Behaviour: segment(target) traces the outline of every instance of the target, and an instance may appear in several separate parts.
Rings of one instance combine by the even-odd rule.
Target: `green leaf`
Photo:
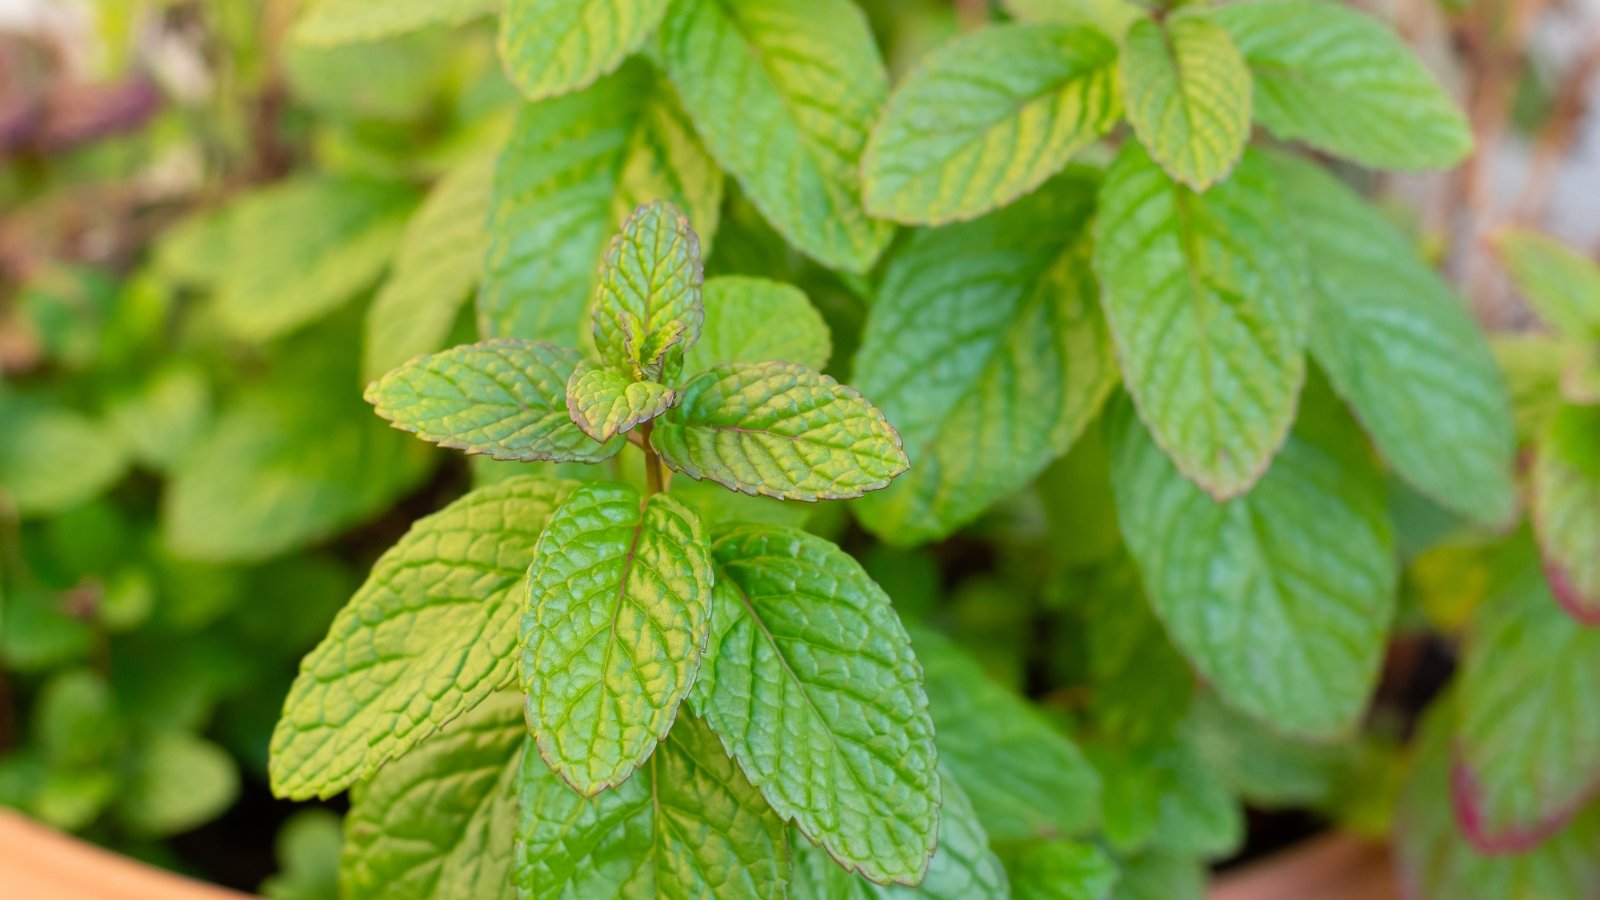
[[[122,478],[129,466],[125,442],[120,440],[116,430],[99,421],[64,408],[54,407],[9,396],[0,396],[0,452],[0,490],[23,516],[59,512],[89,501]]]
[[[1515,512],[1515,487],[1511,477],[1515,445],[1510,403],[1494,357],[1463,301],[1416,257],[1407,239],[1352,192],[1315,165],[1275,153],[1267,158],[1281,186],[1283,205],[1308,252],[1314,309],[1309,347],[1337,392],[1349,403],[1383,455],[1409,483],[1442,505],[1491,527],[1505,524]]]
[[[1548,425],[1537,446],[1532,475],[1531,499],[1532,517],[1551,589],[1561,604],[1581,623],[1600,627],[1600,406],[1563,406]]]
[[[1145,14],[1141,7],[1127,0],[1000,0],[1000,6],[1020,21],[1070,25],[1084,25],[1094,27],[1108,35],[1120,38],[1134,22],[1144,18]]]
[[[1118,867],[1105,852],[1093,844],[1055,839],[1047,840],[1002,843],[997,846],[1011,882],[1011,896],[1017,900],[1104,900],[1109,897],[1118,880]]]
[[[1527,539],[1510,545],[1487,603],[1480,608],[1461,663],[1454,747],[1456,756],[1452,785],[1458,814],[1473,843],[1486,852],[1528,849],[1560,827],[1600,789],[1600,710],[1592,701],[1592,688],[1600,679],[1600,630],[1581,625],[1554,601]]]
[[[797,248],[827,266],[857,273],[868,270],[890,239],[892,227],[869,218],[861,206],[860,157],[888,93],[888,79],[864,15],[850,0],[814,0],[802,7],[759,0],[683,0],[672,5],[661,27],[662,62],[702,138],[723,169],[733,175],[769,222]]]
[[[521,670],[528,726],[546,763],[578,791],[588,797],[626,780],[669,732],[680,703],[694,682],[709,635],[713,575],[706,541],[697,515],[674,498],[660,493],[643,500],[634,488],[613,482],[579,487],[553,515],[536,548],[530,569],[528,603],[521,625]]]
[[[938,847],[931,859],[926,876],[916,888],[876,885],[840,867],[827,853],[796,835],[794,881],[790,887],[791,897],[825,897],[831,900],[888,900],[892,898],[931,897],[940,900],[1002,900],[1011,896],[1005,870],[990,848],[988,838],[978,820],[970,799],[949,774],[941,772],[942,803],[939,816]]]
[[[1291,425],[1305,370],[1304,354],[1312,305],[1301,247],[1283,237],[1286,213],[1278,198],[1278,183],[1260,157],[1248,153],[1230,179],[1202,196],[1170,181],[1138,146],[1130,143],[1116,159],[1101,190],[1094,263],[1104,291],[1102,300],[1130,392],[1156,441],[1183,473],[1222,500],[1247,491],[1266,469]]]
[[[725,276],[706,280],[702,293],[706,317],[699,340],[685,352],[685,372],[698,373],[724,362],[758,363],[779,360],[821,370],[827,365],[832,349],[829,327],[803,291],[793,286],[760,278],[741,276]]]
[[[370,382],[417,355],[442,349],[462,304],[479,278],[487,241],[484,230],[495,163],[490,155],[467,160],[441,178],[407,225],[390,275],[367,312],[363,349],[363,374]]]
[[[1074,744],[1027,702],[990,679],[976,663],[940,634],[919,628],[913,631],[917,655],[924,668],[930,708],[937,729],[941,765],[966,787],[986,831],[993,840],[1017,840],[1084,833],[1095,826],[1099,811],[1100,779]]]
[[[1179,15],[1160,23],[1147,18],[1134,23],[1124,38],[1119,68],[1128,121],[1146,150],[1174,179],[1200,191],[1225,178],[1241,158],[1250,135],[1251,75],[1236,45],[1224,29],[1199,17]]]
[[[409,190],[391,183],[364,179],[307,177],[281,183],[244,196],[228,213],[228,229],[224,244],[229,264],[221,269],[216,298],[218,316],[226,329],[240,339],[262,342],[278,337],[326,315],[378,279],[398,244],[414,198]]]
[[[495,175],[488,231],[489,245],[478,303],[480,331],[485,335],[550,340],[566,346],[578,341],[595,295],[599,263],[620,223],[641,204],[664,197],[688,213],[707,253],[716,230],[723,189],[722,174],[700,145],[670,90],[642,63],[631,63],[582,92],[523,107]]]
[[[637,50],[660,22],[670,0],[505,0],[499,31],[499,50],[509,77],[527,99],[536,101],[582,89],[618,68],[627,57]]]
[[[678,401],[678,393],[661,384],[651,381],[634,381],[630,372],[619,368],[600,366],[584,360],[573,372],[567,386],[567,407],[573,423],[586,435],[596,441],[607,441],[661,415]]]
[[[510,886],[514,837],[518,819],[517,800],[527,732],[522,722],[522,697],[515,692],[499,692],[489,696],[408,755],[383,767],[358,793],[345,820],[346,841],[341,860],[340,889],[345,900],[469,900],[503,896]]]
[[[656,381],[677,379],[685,349],[697,342],[705,314],[701,296],[702,268],[698,239],[688,220],[666,201],[655,201],[636,210],[623,224],[604,258],[593,315],[593,333],[597,351],[612,367],[630,370],[634,379]]]
[[[487,14],[499,6],[501,0],[322,0],[310,8],[295,29],[294,36],[297,41],[312,45],[329,45],[380,40],[435,25],[456,25]]]
[[[579,796],[546,769],[533,752],[524,757],[514,880],[521,896],[529,898],[718,897],[784,898],[790,863],[787,837],[780,821],[699,719],[684,713],[656,752],[624,783],[591,799]]]
[[[1202,14],[1228,31],[1251,69],[1255,115],[1266,128],[1282,139],[1296,140],[1372,167],[1407,169],[1442,168],[1458,164],[1472,149],[1472,137],[1466,118],[1429,72],[1386,26],[1353,9],[1323,0],[1269,0],[1228,4]]]
[[[331,796],[401,755],[514,679],[518,611],[523,603],[525,578],[537,540],[553,510],[573,491],[574,483],[523,476],[472,492],[439,512],[421,520],[376,563],[368,580],[339,614],[322,643],[305,658],[272,739],[272,787],[277,795],[297,799]]]
[[[366,397],[380,416],[430,442],[501,460],[529,461],[536,460],[599,462],[617,453],[624,441],[592,438],[575,424],[568,407],[568,379],[577,375],[582,357],[576,350],[513,339],[498,339],[455,348],[413,360],[368,387]]]
[[[1182,736],[1156,745],[1131,750],[1118,747],[1093,746],[1089,748],[1103,782],[1103,832],[1105,838],[1118,853],[1159,851],[1221,860],[1238,852],[1245,839],[1244,811],[1226,783],[1206,767],[1206,762]]]
[[[1210,873],[1207,866],[1200,860],[1184,855],[1157,851],[1120,861],[1120,876],[1110,900],[1204,900]]]
[[[1123,403],[1111,423],[1113,484],[1122,531],[1153,605],[1176,644],[1229,704],[1288,734],[1331,737],[1348,729],[1361,714],[1378,674],[1393,606],[1398,570],[1383,481],[1353,427],[1328,398],[1308,396],[1300,424],[1265,477],[1248,495],[1219,504],[1178,473]]]
[[[922,879],[934,850],[939,798],[933,731],[917,663],[906,634],[882,591],[851,558],[826,540],[794,529],[750,525],[723,530],[712,547],[717,570],[713,637],[691,701],[774,809],[846,868],[879,883],[915,884]]]
[[[707,479],[744,493],[792,500],[849,499],[884,487],[908,466],[897,434],[880,411],[854,390],[804,366],[790,363],[725,363],[695,377],[681,391],[681,402],[658,422],[650,440],[666,465],[696,480]]]
[[[231,806],[239,794],[240,782],[237,764],[222,747],[191,734],[177,731],[161,731],[152,735],[133,753],[131,769],[117,796],[116,815],[125,827],[142,836],[161,837],[191,830],[215,818]]]
[[[911,72],[894,93],[869,142],[863,161],[866,208],[872,215],[911,223],[935,224],[971,218],[1028,193],[1063,168],[1069,159],[1107,132],[1122,116],[1115,71],[1117,47],[1095,29],[1048,26],[1003,25],[982,28],[935,51]]]
[[[1513,229],[1501,233],[1496,239],[1496,249],[1516,285],[1543,320],[1567,336],[1589,340],[1600,339],[1600,265],[1549,237],[1529,230]]]
[[[262,882],[259,890],[261,895],[269,900],[337,900],[340,856],[343,848],[342,816],[326,808],[308,808],[292,813],[279,829],[274,841],[278,870]]]
[[[942,537],[973,519],[992,503],[1020,489],[1073,443],[1116,383],[1116,364],[1090,272],[1087,224],[1093,210],[1095,185],[1089,173],[1075,169],[1019,203],[979,221],[917,233],[893,254],[867,323],[855,364],[856,381],[900,430],[913,466],[897,485],[857,506],[862,522],[887,541],[911,543]]]

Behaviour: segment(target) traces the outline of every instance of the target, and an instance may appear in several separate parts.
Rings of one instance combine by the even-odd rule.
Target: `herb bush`
[[[1115,1],[1010,0],[962,28],[945,3],[737,0],[321,0],[295,18],[280,72],[237,10],[201,6],[239,67],[204,132],[238,182],[137,249],[127,278],[61,265],[31,279],[17,306],[43,357],[0,392],[0,489],[9,501],[1,651],[26,691],[33,724],[0,762],[0,799],[53,823],[170,863],[165,838],[216,817],[254,779],[292,801],[351,794],[340,843],[326,808],[298,813],[279,840],[286,869],[265,890],[280,897],[712,896],[1201,897],[1209,867],[1244,848],[1246,810],[1302,810],[1339,828],[1393,839],[1399,878],[1415,897],[1577,898],[1600,891],[1600,721],[1587,697],[1600,661],[1600,268],[1533,231],[1505,231],[1493,249],[1545,325],[1490,341],[1406,232],[1362,195],[1362,171],[1448,169],[1473,151],[1466,117],[1386,24],[1332,1],[1266,0],[1147,9]],[[5,185],[25,197],[95,174],[103,161],[77,158]]]

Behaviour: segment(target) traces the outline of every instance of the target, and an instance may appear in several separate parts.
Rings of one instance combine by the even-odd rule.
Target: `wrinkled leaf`
[[[698,340],[704,316],[701,294],[702,268],[698,238],[687,219],[669,203],[660,200],[639,208],[624,222],[605,255],[593,315],[594,340],[601,357],[613,367],[631,370],[635,379],[659,381],[676,379],[685,350]]]
[[[1173,179],[1201,191],[1227,176],[1240,159],[1249,137],[1251,110],[1251,76],[1244,59],[1225,30],[1205,19],[1179,15],[1161,23],[1147,18],[1134,23],[1125,36],[1119,67],[1128,120],[1148,153]]]
[[[581,89],[614,70],[642,44],[649,33],[658,25],[669,4],[668,0],[505,0],[499,30],[500,54],[510,78],[527,99],[536,101]]]

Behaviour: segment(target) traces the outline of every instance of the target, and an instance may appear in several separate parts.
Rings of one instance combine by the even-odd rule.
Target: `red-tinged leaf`
[[[1538,442],[1533,468],[1531,498],[1532,517],[1548,584],[1558,603],[1583,625],[1600,628],[1600,407],[1565,405],[1548,422]]]

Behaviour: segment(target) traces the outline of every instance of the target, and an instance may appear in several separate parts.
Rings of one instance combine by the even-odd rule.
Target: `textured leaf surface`
[[[537,540],[554,508],[572,491],[573,483],[518,477],[469,494],[438,513],[418,521],[401,541],[379,558],[369,578],[335,620],[324,640],[303,662],[272,739],[272,783],[275,794],[296,799],[331,796],[401,755],[513,679],[518,610],[523,600],[525,575]]]
[[[900,431],[913,467],[896,485],[856,506],[864,524],[886,540],[910,543],[946,536],[1002,497],[1019,489],[1074,442],[1116,382],[1116,364],[1106,326],[1095,300],[1097,289],[1089,263],[1087,223],[1093,210],[1095,185],[1088,174],[1074,170],[1014,206],[975,222],[918,233],[894,254],[868,320],[856,361],[856,381]]]
[[[623,441],[598,442],[575,425],[568,408],[568,380],[582,359],[576,350],[508,338],[461,346],[413,360],[369,386],[366,397],[379,414],[400,428],[441,446],[482,454],[501,460],[557,460],[598,462],[615,454]]]
[[[934,849],[939,800],[933,732],[919,666],[888,598],[853,559],[825,540],[797,530],[772,526],[739,526],[722,532],[712,548],[717,570],[713,638],[691,701],[775,810],[847,868],[880,883],[915,883],[923,876]]]
[[[1084,833],[1095,825],[1098,815],[1100,788],[1098,776],[1071,741],[1042,717],[1031,705],[989,678],[978,664],[941,635],[921,628],[914,630],[915,647],[926,674],[926,690],[937,731],[941,766],[964,786],[989,837],[999,841]]]
[[[312,6],[296,28],[295,39],[308,44],[326,45],[379,40],[430,26],[456,24],[487,14],[499,6],[501,0],[324,0]]]
[[[677,393],[661,384],[647,381],[633,381],[629,373],[623,370],[582,362],[574,371],[567,387],[567,407],[572,420],[582,432],[597,441],[606,441],[662,414],[677,401]]]
[[[1201,191],[1225,177],[1240,159],[1249,137],[1251,109],[1251,75],[1240,52],[1224,29],[1204,19],[1179,15],[1162,24],[1148,18],[1134,23],[1124,39],[1119,71],[1129,120],[1150,156],[1175,179]]]
[[[1556,604],[1540,573],[1535,555],[1525,541],[1518,541],[1501,567],[1499,581],[1478,616],[1463,658],[1459,687],[1452,788],[1461,823],[1476,846],[1486,851],[1527,849],[1557,829],[1600,788],[1600,710],[1592,700],[1594,686],[1600,678],[1600,630],[1582,626]]]
[[[819,370],[826,366],[832,351],[829,327],[803,291],[791,285],[765,279],[742,276],[725,276],[706,280],[702,294],[706,314],[700,338],[685,354],[684,370],[691,374],[702,372],[721,362],[757,363],[781,360]]]
[[[641,46],[650,32],[659,24],[670,0],[505,0],[499,31],[500,54],[511,80],[528,99],[536,101],[584,88],[618,68],[625,58]]]
[[[362,372],[370,382],[417,355],[441,349],[471,288],[478,282],[486,245],[484,226],[494,170],[494,159],[486,155],[463,163],[440,180],[407,225],[391,273],[367,313]]]
[[[495,175],[483,285],[477,302],[482,335],[547,339],[563,345],[575,344],[585,326],[598,279],[598,265],[619,224],[642,203],[663,197],[687,212],[708,252],[722,199],[722,174],[700,145],[677,102],[643,63],[633,63],[581,92],[523,107]]]
[[[701,720],[681,714],[667,739],[628,782],[589,800],[577,795],[530,752],[524,758],[514,878],[522,897],[542,898],[721,897],[784,898],[790,864],[786,829]]]
[[[510,889],[513,841],[517,824],[518,777],[526,736],[519,694],[501,691],[490,696],[410,754],[385,766],[360,790],[345,820],[346,839],[340,866],[341,895],[349,900],[471,900],[502,896]]]
[[[1203,14],[1227,30],[1247,61],[1253,80],[1254,114],[1265,127],[1281,138],[1299,141],[1372,167],[1407,169],[1452,167],[1471,151],[1472,139],[1465,116],[1411,51],[1386,26],[1342,4],[1312,0],[1269,0],[1229,4]]]
[[[684,0],[671,6],[660,31],[663,63],[707,147],[766,217],[794,246],[829,267],[861,273],[870,267],[890,238],[891,227],[869,219],[861,205],[860,157],[888,93],[888,79],[863,13],[849,0],[816,0],[801,6],[757,0]]]
[[[1056,839],[1002,844],[999,848],[1011,881],[1011,896],[1017,900],[1106,900],[1118,880],[1118,868],[1106,852],[1093,844]]]
[[[949,774],[941,772],[942,802],[939,815],[938,848],[930,861],[926,876],[916,888],[877,885],[840,867],[825,851],[816,847],[797,834],[792,842],[795,858],[794,879],[790,887],[790,896],[824,898],[831,900],[872,900],[876,898],[932,897],[941,900],[1003,900],[1011,896],[1004,867],[989,846],[988,838],[977,818],[970,799]]]
[[[1103,303],[1128,387],[1155,439],[1183,473],[1221,499],[1246,491],[1266,468],[1291,425],[1305,369],[1304,354],[1312,303],[1300,247],[1283,236],[1285,216],[1272,173],[1260,158],[1249,153],[1229,180],[1201,196],[1171,182],[1136,144],[1124,148],[1101,189],[1094,262],[1103,288]]]
[[[586,797],[621,783],[647,758],[671,727],[680,703],[694,681],[709,634],[712,572],[707,545],[697,515],[674,499],[659,493],[644,501],[632,486],[599,482],[578,489],[551,517],[530,566],[528,607],[521,627],[522,683],[527,696],[527,723],[547,764]]]
[[[1496,246],[1503,261],[1516,284],[1543,320],[1566,335],[1587,339],[1600,339],[1600,265],[1547,236],[1527,230],[1510,230],[1498,236]]]
[[[1558,601],[1583,624],[1600,627],[1600,406],[1564,406],[1550,422],[1537,447],[1533,469],[1531,497],[1532,515],[1550,586]]]
[[[630,215],[612,242],[603,263],[593,319],[595,345],[602,357],[615,367],[629,368],[637,379],[673,380],[681,370],[683,351],[698,340],[704,316],[701,293],[702,269],[698,239],[686,218],[667,202],[655,201]]]
[[[881,413],[856,391],[804,366],[790,363],[725,363],[697,376],[683,388],[681,403],[658,422],[651,442],[668,466],[692,478],[714,481],[739,492],[793,500],[846,499],[884,487],[908,466],[898,435]]]
[[[866,207],[871,214],[904,222],[934,224],[973,217],[1027,193],[1060,170],[1073,155],[1108,131],[1121,115],[1115,68],[1117,46],[1093,28],[1004,25],[982,28],[935,51],[898,86],[872,136],[863,161]]]
[[[1344,732],[1360,715],[1376,679],[1394,603],[1397,566],[1383,483],[1351,423],[1331,409],[1332,399],[1319,396],[1264,478],[1248,495],[1220,504],[1179,475],[1124,404],[1111,428],[1113,484],[1121,528],[1153,605],[1175,643],[1231,705],[1287,733],[1322,736]]]
[[[1417,258],[1407,239],[1351,191],[1313,164],[1274,154],[1269,158],[1283,192],[1283,205],[1307,251],[1315,307],[1309,347],[1337,392],[1349,403],[1387,461],[1407,480],[1438,503],[1491,527],[1504,524],[1514,513],[1516,498],[1511,473],[1516,443],[1508,395],[1491,351],[1460,297]]]

